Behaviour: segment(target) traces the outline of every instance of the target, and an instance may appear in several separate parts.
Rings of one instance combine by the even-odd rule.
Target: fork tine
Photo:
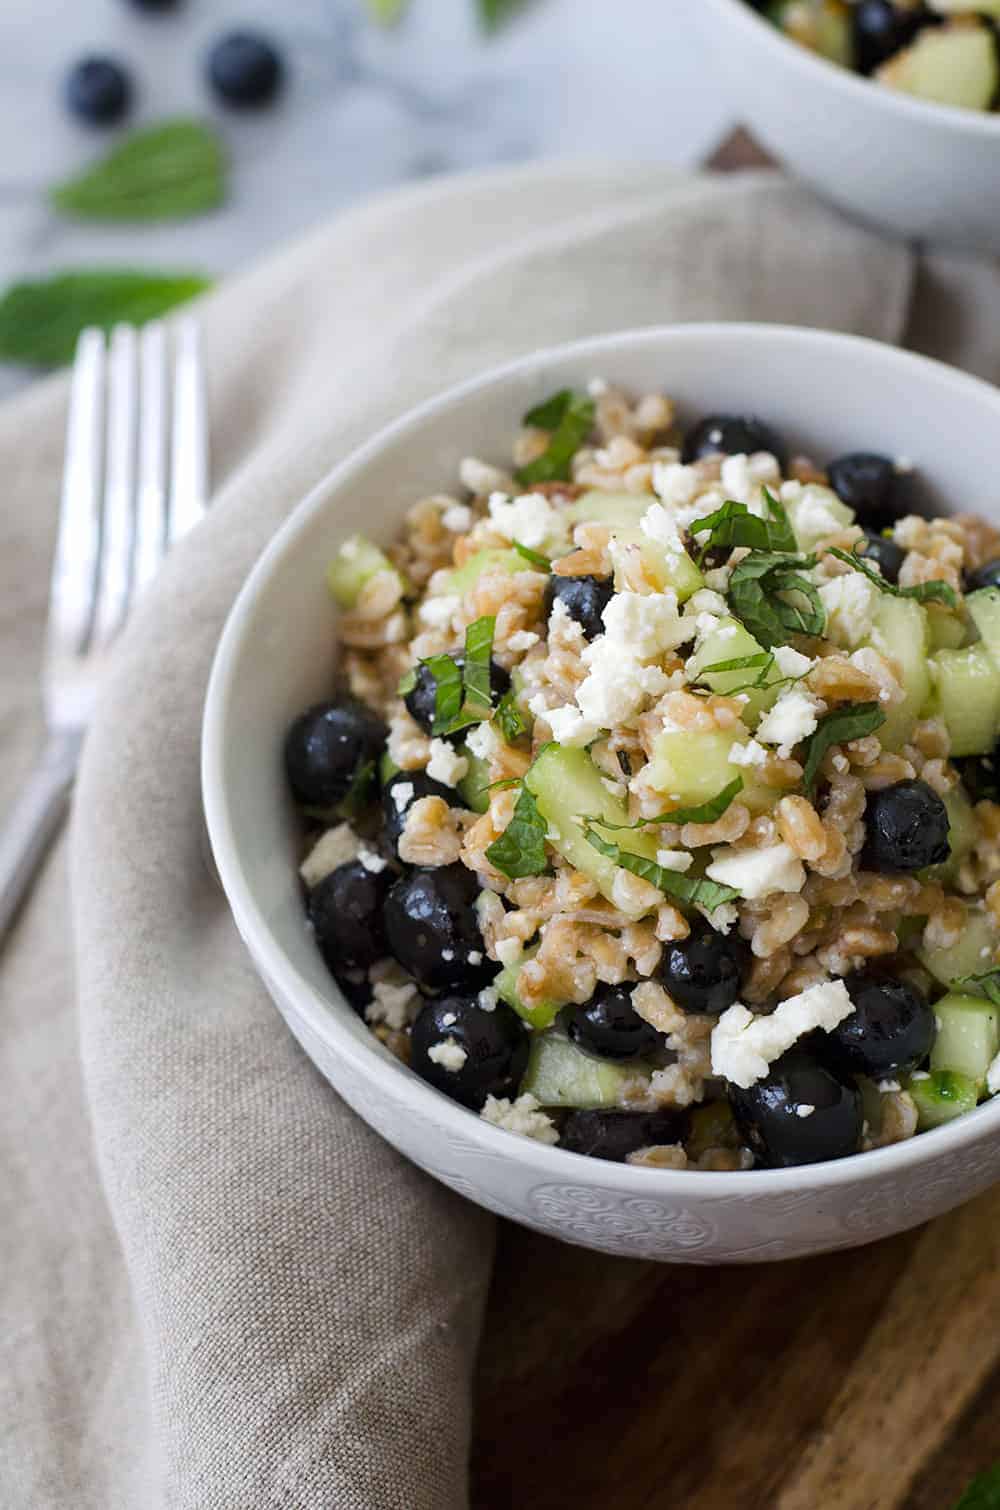
[[[100,519],[99,496],[102,461],[101,425],[106,344],[102,330],[89,327],[80,334],[75,353],[69,408],[66,451],[57,541],[51,583],[48,635],[51,659],[58,660],[79,655],[86,649],[93,621],[100,543]]]
[[[101,537],[99,579],[92,645],[102,649],[114,638],[124,622],[131,594],[135,501],[135,435],[137,404],[137,341],[135,328],[121,323],[113,329],[109,348],[107,428],[103,522]]]
[[[142,328],[140,338],[139,480],[137,506],[134,576],[135,592],[139,593],[147,585],[162,561],[167,545],[167,432],[166,335],[163,321],[154,321]]]
[[[177,324],[175,335],[175,372],[174,376],[171,457],[171,484],[169,518],[169,543],[173,544],[200,520],[206,509],[208,482],[208,443],[204,378],[202,364],[199,328],[196,319],[188,318]]]

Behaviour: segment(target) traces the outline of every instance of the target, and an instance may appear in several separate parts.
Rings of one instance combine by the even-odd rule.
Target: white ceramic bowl
[[[987,502],[1000,448],[1000,392],[943,366],[857,338],[771,326],[691,325],[607,336],[529,356],[432,400],[375,437],[324,480],[295,511],[256,566],[228,617],[207,694],[203,748],[204,801],[214,855],[237,925],[265,985],[308,1054],[355,1110],[406,1156],[454,1189],[498,1213],[570,1241],[615,1253],[691,1263],[749,1262],[852,1246],[917,1224],[979,1193],[1000,1176],[1000,1099],[947,1126],[894,1147],[803,1169],[733,1173],[668,1172],[603,1162],[539,1144],[490,1126],[422,1082],[383,1048],[339,995],[306,928],[296,872],[297,825],[284,785],[281,754],[284,730],[300,709],[328,694],[337,615],[324,583],[323,565],[343,536],[359,527],[388,541],[414,498],[453,485],[460,457],[471,454],[503,462],[523,412],[552,390],[600,376],[638,391],[662,390],[677,398],[688,418],[714,410],[752,409],[771,420],[793,444],[823,459],[857,447],[913,456],[942,508],[949,499],[970,508]]]
[[[913,239],[1000,255],[1000,115],[936,105],[898,93],[820,58],[784,36],[742,0],[698,0],[690,6],[702,29],[707,62],[720,68],[736,113],[765,147],[792,172],[845,209],[878,226]]]

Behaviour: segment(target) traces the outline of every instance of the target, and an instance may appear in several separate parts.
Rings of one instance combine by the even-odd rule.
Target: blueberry
[[[745,943],[736,933],[720,934],[704,922],[693,924],[688,938],[666,944],[657,974],[672,999],[684,1010],[715,1015],[724,1011],[739,999],[744,972],[749,962],[749,953]]]
[[[282,79],[283,69],[281,58],[275,48],[267,39],[256,33],[237,31],[225,35],[214,44],[208,56],[208,75],[210,83],[220,98],[229,105],[239,107],[256,107],[269,103],[278,91]]]
[[[612,579],[594,576],[564,577],[553,574],[549,579],[546,591],[544,610],[547,619],[556,600],[562,602],[571,618],[581,625],[585,637],[589,640],[605,632],[602,617],[604,609],[615,592]]]
[[[858,1151],[862,1135],[862,1109],[860,1093],[854,1081],[820,1062],[801,1048],[792,1048],[770,1065],[768,1075],[745,1089],[733,1085],[729,1086],[729,1101],[742,1135],[761,1163],[771,1167],[789,1167],[845,1157]]]
[[[986,755],[958,758],[952,757],[952,763],[959,772],[963,784],[971,800],[975,803],[983,800],[1000,801],[1000,751],[995,745],[993,750]]]
[[[286,737],[284,753],[287,778],[297,801],[316,807],[331,807],[343,799],[366,764],[376,759],[386,739],[387,730],[381,719],[359,699],[346,694],[335,701],[316,705],[298,717],[291,726]]]
[[[307,909],[319,948],[327,965],[335,974],[366,969],[388,953],[383,917],[383,907],[396,874],[383,862],[383,869],[371,869],[359,858],[337,867],[308,894]]]
[[[763,451],[775,456],[783,473],[787,464],[787,450],[781,438],[765,423],[756,417],[719,414],[709,416],[700,421],[685,437],[682,454],[683,463],[691,463],[702,458],[720,454],[750,454]]]
[[[891,458],[874,453],[857,452],[844,455],[831,462],[827,468],[829,483],[840,499],[857,513],[859,523],[877,532],[890,524],[900,515],[910,511],[906,498],[907,475],[899,472]]]
[[[970,572],[966,573],[964,586],[967,592],[972,592],[983,588],[1000,586],[1000,558],[996,558],[985,563]]]
[[[416,671],[416,683],[403,699],[411,716],[426,734],[432,733],[436,705],[437,683],[432,671],[427,665],[420,665]],[[490,660],[490,688],[495,703],[510,687],[510,675],[497,662]],[[459,652],[452,654],[452,659],[460,669],[464,666],[464,656]],[[453,737],[463,737],[461,731]]]
[[[487,959],[474,906],[479,887],[474,875],[460,863],[431,869],[416,869],[395,882],[385,902],[384,919],[390,952],[424,989],[434,992],[461,989],[474,990],[487,983],[498,968]]]
[[[935,1036],[934,1013],[922,993],[903,979],[878,977],[858,970],[845,978],[844,983],[856,1009],[825,1037],[824,1054],[845,1071],[879,1079],[916,1069],[930,1052]]]
[[[654,1027],[639,1015],[632,1004],[631,986],[601,986],[589,1001],[572,1009],[567,1022],[569,1035],[582,1049],[605,1058],[619,1060],[637,1057],[650,1052],[663,1041]]]
[[[891,0],[857,0],[852,12],[854,52],[857,71],[869,75],[910,42],[919,30],[928,23],[927,13],[903,8]]]
[[[175,9],[179,0],[129,0],[134,8],[146,11],[163,11]]]
[[[125,68],[113,59],[98,57],[87,57],[75,64],[67,76],[65,87],[66,99],[70,110],[81,119],[91,124],[103,125],[115,123],[125,115],[131,101],[131,83]]]
[[[873,530],[865,529],[866,542],[859,554],[863,557],[874,562],[880,569],[883,577],[889,582],[897,583],[900,568],[905,557],[905,551],[892,540]]]
[[[609,1161],[623,1162],[629,1154],[647,1147],[681,1142],[687,1131],[687,1117],[674,1111],[634,1112],[607,1110],[580,1110],[571,1113],[563,1125],[559,1146],[570,1151]]]
[[[407,772],[401,771],[394,775],[383,791],[384,836],[392,851],[396,853],[408,810],[417,800],[430,796],[441,797],[450,807],[457,804],[458,796],[455,790],[430,778],[422,771]]]
[[[479,1111],[489,1095],[515,1098],[529,1058],[530,1036],[521,1019],[506,1003],[498,1002],[490,1009],[481,1006],[476,997],[449,995],[425,1004],[414,1022],[411,1035],[411,1069],[452,1099],[469,1108]]]
[[[950,855],[949,820],[945,805],[940,796],[921,780],[909,779],[868,794],[865,821],[867,836],[861,859],[863,868],[886,873],[909,873],[946,861]]]

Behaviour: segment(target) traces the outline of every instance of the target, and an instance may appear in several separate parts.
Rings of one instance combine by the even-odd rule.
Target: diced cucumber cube
[[[623,545],[638,551],[645,575],[658,592],[671,588],[676,594],[679,602],[684,602],[704,585],[702,574],[685,550],[671,551],[664,544],[649,537],[638,527],[615,527],[614,539]],[[615,589],[621,591],[626,585],[620,567],[615,572]]]
[[[982,642],[1000,665],[1000,588],[989,587],[974,591],[965,598],[965,606],[980,635]]]
[[[968,627],[963,618],[946,607],[926,605],[925,609],[929,628],[929,642],[931,651],[962,648],[969,641]]]
[[[955,992],[951,992],[933,1005],[940,1024],[932,1050],[930,1061],[932,1070],[948,1070],[956,1072],[974,1081],[981,1091],[985,1084],[987,1072],[1000,1047],[1000,1009],[983,997]]]
[[[590,876],[606,898],[614,900],[614,885],[618,868],[611,859],[599,853],[588,841],[578,819],[582,816],[619,824],[628,824],[630,820],[625,804],[609,791],[599,770],[585,750],[565,748],[554,744],[542,750],[525,776],[525,784],[535,797],[539,811],[548,826],[550,843],[575,868]],[[631,853],[655,860],[657,844],[653,836],[643,828],[602,834]],[[640,917],[647,909],[640,909],[635,915]]]
[[[854,49],[850,5],[843,0],[770,0],[766,13],[774,24],[799,43],[835,63],[848,68],[853,66]]]
[[[757,688],[750,685],[760,676],[763,666],[715,672],[703,672],[702,668],[735,660],[744,660],[761,656],[764,652],[758,641],[736,619],[725,619],[705,637],[697,651],[687,662],[687,674],[690,681],[701,683],[718,695],[727,695],[738,689],[747,695],[742,717],[749,727],[754,728],[765,710],[771,707],[778,695],[778,690],[770,685],[781,680],[781,671],[773,664],[767,674],[767,685]]]
[[[657,736],[654,742],[652,761],[644,774],[651,788],[664,795],[664,808],[699,806],[718,795],[738,774],[744,783],[738,799],[756,813],[772,808],[781,794],[777,789],[767,786],[756,773],[754,766],[739,766],[731,762],[732,750],[746,741],[732,730],[707,731],[669,731]]]
[[[946,724],[950,736],[952,757],[988,753],[994,746],[1000,724],[1000,666],[982,641],[960,650],[940,650],[929,661],[934,690],[933,705]]]
[[[936,1127],[974,1109],[978,1101],[978,1087],[975,1081],[959,1073],[949,1070],[935,1070],[925,1078],[911,1078],[907,1088],[918,1110],[918,1130],[923,1131]]]
[[[514,550],[498,547],[490,547],[477,552],[460,566],[453,569],[444,580],[443,593],[463,595],[476,585],[481,575],[488,570],[499,571],[511,575],[533,569],[531,563]]]
[[[354,534],[342,543],[327,568],[327,581],[330,592],[339,606],[347,610],[354,607],[363,588],[378,572],[389,572],[400,576],[392,563],[380,548],[362,534]]]
[[[928,655],[929,633],[926,614],[920,604],[911,599],[896,598],[880,592],[876,605],[869,643],[899,668],[903,699],[886,710],[886,720],[877,733],[884,748],[895,751],[908,741],[918,718],[928,701],[931,689]]]
[[[968,18],[938,28],[922,30],[911,44],[897,53],[877,71],[876,78],[884,85],[935,103],[986,111],[990,109],[1000,83],[1000,67],[995,40],[988,26],[973,22]]]
[[[485,813],[489,806],[489,793],[487,789],[490,783],[489,762],[471,751],[464,741],[459,745],[459,752],[468,761],[468,772],[457,784],[457,789],[465,808],[477,813]]]
[[[957,785],[944,795],[943,800],[949,817],[949,836],[950,853],[947,861],[919,872],[920,879],[951,887],[957,881],[960,868],[978,838],[978,825],[971,802],[961,786]]]
[[[614,526],[638,528],[642,518],[656,499],[650,494],[637,495],[629,493],[598,490],[590,490],[571,503],[566,510],[566,517],[571,523],[594,522]]]
[[[565,1002],[545,1000],[529,1008],[522,1002],[518,988],[518,979],[522,968],[537,952],[537,946],[525,952],[518,964],[505,966],[493,981],[493,986],[502,1000],[506,1002],[536,1031],[549,1028]]]
[[[527,1069],[521,1085],[521,1092],[531,1094],[545,1107],[570,1107],[580,1109],[596,1109],[618,1106],[623,1086],[645,1072],[643,1067],[632,1063],[624,1064],[595,1058],[585,1053],[560,1033],[551,1030],[534,1037]]]
[[[964,924],[956,943],[946,948],[928,949],[919,946],[916,951],[919,960],[941,985],[948,987],[967,976],[985,972],[992,967],[994,952],[1000,942],[1000,937],[986,911],[967,907]]]

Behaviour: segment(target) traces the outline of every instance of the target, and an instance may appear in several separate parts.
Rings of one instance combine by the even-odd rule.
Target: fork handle
[[[33,879],[64,820],[84,738],[81,730],[65,730],[51,733],[34,770],[28,779],[0,831],[0,943],[6,937]]]

